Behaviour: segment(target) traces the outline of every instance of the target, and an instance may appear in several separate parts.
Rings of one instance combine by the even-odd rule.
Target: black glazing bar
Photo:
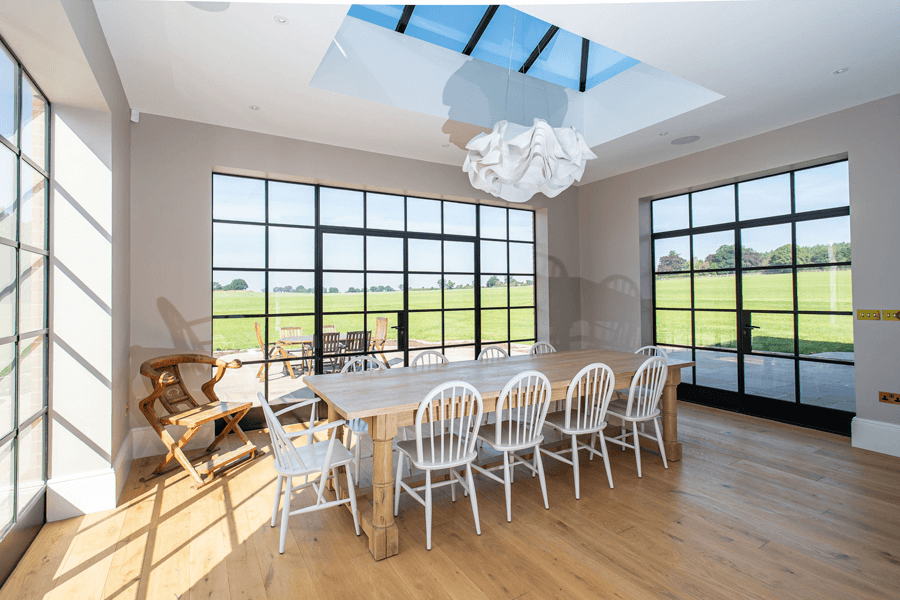
[[[475,48],[491,21],[499,6],[497,5],[489,5],[465,47],[462,53],[465,55],[471,55]]]
[[[579,90],[582,92],[586,91],[587,76],[589,55],[589,51],[590,43],[588,39],[582,37],[582,48],[581,57]]]
[[[405,5],[399,21],[396,27],[395,32],[403,34],[407,27],[413,12],[415,5]]]
[[[544,48],[548,45],[560,28],[552,24],[543,37],[532,51],[528,58],[519,70],[520,73],[527,74],[528,71],[540,55]]]

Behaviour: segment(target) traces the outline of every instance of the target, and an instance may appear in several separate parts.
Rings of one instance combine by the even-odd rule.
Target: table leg
[[[399,539],[398,528],[394,521],[393,511],[394,479],[392,453],[392,442],[398,431],[397,415],[382,415],[371,418],[369,431],[373,441],[373,465],[372,492],[373,508],[369,541],[369,550],[377,561],[399,553]]]
[[[682,457],[682,444],[678,441],[677,428],[677,387],[680,382],[680,376],[675,376],[670,372],[664,388],[662,396],[662,405],[663,439],[667,460],[672,461],[679,461]]]

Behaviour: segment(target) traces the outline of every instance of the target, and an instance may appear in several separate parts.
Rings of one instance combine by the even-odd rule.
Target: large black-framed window
[[[656,200],[651,203],[654,341],[676,357],[695,361],[697,366],[683,372],[687,395],[794,422],[844,431],[855,410],[848,161],[843,160]]]
[[[394,366],[406,364],[421,350],[436,349],[445,352],[451,360],[473,360],[484,344],[499,344],[512,353],[524,353],[537,338],[534,212],[527,210],[223,174],[213,174],[212,314],[214,354],[236,356],[260,371],[257,388],[269,396],[269,380],[282,377],[284,356],[274,347],[287,328],[302,329],[302,335],[316,335],[333,328],[336,332],[376,331],[378,317],[387,318],[390,326],[385,356]],[[332,356],[316,339],[315,370],[326,370]],[[288,360],[296,366],[297,348],[287,348],[293,354]],[[393,327],[405,325],[402,337]]]
[[[43,501],[46,489],[47,434],[48,352],[50,125],[50,105],[43,93],[9,48],[0,39],[0,542],[4,542],[0,554],[20,556],[33,535],[10,536],[25,523],[33,531],[32,522],[42,523],[44,519]],[[0,563],[0,582],[13,566],[3,559]],[[5,542],[16,536],[12,548]]]

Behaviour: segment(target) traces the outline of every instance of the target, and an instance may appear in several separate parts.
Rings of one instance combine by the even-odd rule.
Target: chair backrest
[[[303,336],[303,331],[302,327],[282,327],[279,334],[280,338],[292,337]]]
[[[529,353],[533,355],[549,353],[553,353],[557,350],[552,345],[547,342],[538,342],[530,347]]]
[[[649,356],[658,356],[663,358],[667,360],[668,356],[667,352],[658,346],[649,345],[640,348],[634,353]]]
[[[337,354],[341,352],[340,339],[340,334],[336,332],[323,332],[322,334],[323,354]]]
[[[333,325],[323,325],[322,330],[323,333],[332,333],[336,332],[336,327]]]
[[[264,353],[267,352],[266,344],[264,340],[259,322],[254,323],[255,332],[258,344],[260,348]]]
[[[630,389],[625,415],[641,417],[650,415],[656,411],[667,379],[668,367],[664,357],[650,357],[642,364],[634,375]]]
[[[609,366],[602,363],[593,363],[580,370],[571,381],[568,389],[565,407],[565,429],[570,430],[595,430],[604,423],[607,410],[614,390],[615,380],[615,374]]]
[[[432,460],[429,464],[434,465],[453,463],[476,456],[475,444],[483,412],[483,401],[480,393],[471,385],[462,381],[450,381],[434,388],[421,402],[416,412],[415,420],[417,463],[424,464],[424,449],[429,447]]]
[[[523,444],[536,439],[540,436],[546,415],[550,404],[551,388],[548,378],[538,371],[530,370],[515,375],[504,387],[500,394],[496,408],[498,417],[495,421],[495,441],[499,444],[504,437],[503,432],[507,431],[506,444]]]
[[[342,368],[340,372],[343,373],[353,373],[369,371],[386,370],[387,366],[382,362],[375,358],[368,356],[357,356],[347,362]]]
[[[387,317],[376,317],[376,326],[375,333],[373,337],[373,341],[381,342],[387,339],[388,319]]]
[[[482,349],[477,358],[477,360],[489,359],[496,358],[505,358],[510,356],[507,351],[500,347],[495,345],[491,345]]]
[[[301,468],[306,466],[281,424],[275,415],[271,407],[263,394],[259,391],[258,398],[265,417],[271,440],[276,466],[282,469],[289,469],[292,465],[299,465]]]
[[[368,350],[368,341],[369,331],[352,331],[347,333],[346,338],[346,351],[352,353],[363,352]]]
[[[420,353],[411,362],[410,366],[414,367],[419,366],[426,366],[440,364],[447,364],[449,361],[445,355],[438,351],[428,350]]]

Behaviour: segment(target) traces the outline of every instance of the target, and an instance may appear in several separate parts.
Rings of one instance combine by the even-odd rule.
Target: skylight
[[[584,92],[636,65],[639,61],[507,6],[441,5],[352,5],[347,15],[420,40],[549,82],[575,90]]]

